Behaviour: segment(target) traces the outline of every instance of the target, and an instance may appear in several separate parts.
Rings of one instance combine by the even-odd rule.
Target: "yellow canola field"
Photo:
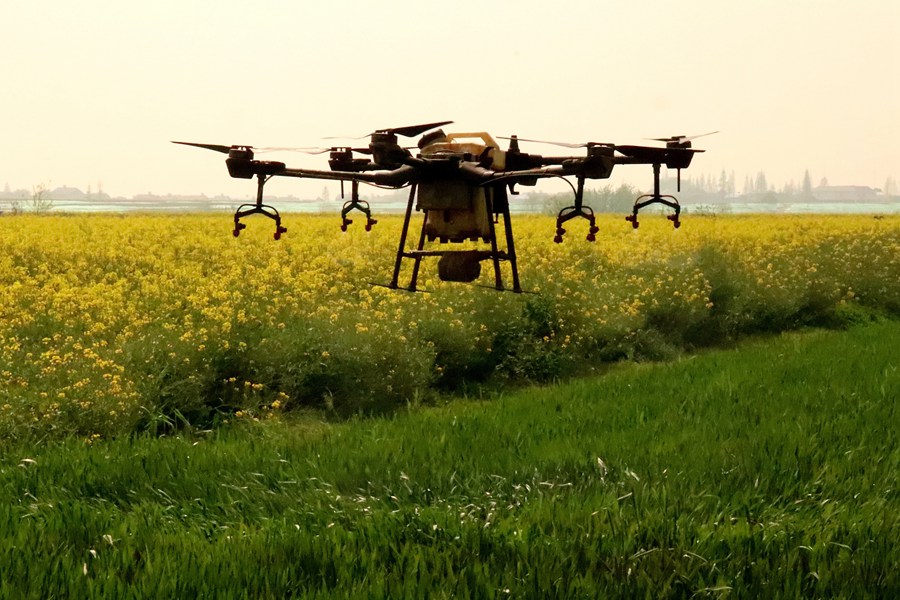
[[[646,217],[635,231],[619,217],[600,217],[596,243],[585,242],[586,223],[570,222],[564,244],[553,244],[554,222],[550,217],[513,217],[523,287],[534,294],[499,293],[480,286],[438,282],[434,259],[424,261],[419,285],[430,293],[412,294],[370,285],[390,281],[401,218],[382,216],[370,234],[354,226],[342,234],[336,216],[286,215],[287,235],[274,242],[269,221],[250,219],[240,238],[231,237],[228,214],[180,216],[14,216],[0,218],[0,434],[8,436],[79,434],[87,438],[168,426],[210,414],[269,415],[292,405],[319,404],[350,411],[376,409],[420,399],[430,388],[453,385],[452,378],[484,378],[487,372],[534,378],[556,375],[555,365],[629,357],[656,341],[663,346],[699,345],[745,331],[777,329],[859,305],[895,313],[900,309],[900,216],[820,216],[687,217],[679,231],[661,217]],[[483,268],[481,284],[492,286],[491,268]]]

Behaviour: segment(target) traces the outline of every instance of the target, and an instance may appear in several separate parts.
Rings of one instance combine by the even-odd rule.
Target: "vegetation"
[[[626,184],[622,184],[617,187],[607,185],[600,188],[585,190],[583,201],[585,206],[589,206],[597,213],[630,214],[636,198],[644,193],[633,186]],[[555,217],[560,210],[573,204],[573,193],[568,192],[553,194],[531,192],[530,197],[541,199],[543,206],[544,212]]]
[[[287,419],[235,422],[214,431],[160,438],[142,436],[89,442],[73,439],[35,447],[7,447],[0,467],[0,596],[22,598],[75,597],[359,598],[686,597],[896,597],[900,591],[899,425],[896,400],[900,395],[900,323],[887,321],[841,332],[794,334],[663,364],[621,366],[604,375],[559,386],[522,390],[486,402],[464,401],[377,418],[330,424],[296,414]]]
[[[389,277],[400,219],[383,218],[374,231],[339,234],[334,218],[293,216],[288,237],[275,244],[259,221],[235,241],[219,216],[16,216],[0,234],[0,597],[695,597],[892,597],[900,595],[900,509],[898,505],[900,350],[900,217],[693,217],[677,232],[649,215],[635,232],[618,219],[601,219],[602,239],[586,244],[575,222],[562,246],[550,243],[554,221],[543,216],[516,219],[523,281],[535,294],[515,295],[436,281],[432,263],[423,270],[425,294],[404,294],[366,285]],[[731,349],[707,350],[748,336],[810,326],[844,329],[767,336]],[[584,377],[552,387],[528,388],[519,384],[560,380],[571,374]]]
[[[53,201],[49,196],[46,184],[39,184],[33,187],[29,198],[25,199],[20,199],[10,194],[8,204],[8,210],[12,215],[16,215],[26,211],[39,214],[49,212],[53,207]],[[4,210],[0,209],[0,215],[4,214]],[[4,192],[4,197],[8,194]]]
[[[437,281],[432,262],[423,268],[425,294],[406,294],[368,285],[389,279],[400,219],[384,218],[370,234],[358,229],[342,235],[333,217],[290,216],[290,236],[273,243],[268,222],[255,221],[238,240],[231,237],[222,216],[16,216],[6,220],[0,234],[0,375],[0,437],[33,442],[75,435],[88,440],[146,431],[163,434],[187,425],[204,429],[222,420],[275,418],[295,408],[318,408],[340,415],[381,413],[434,399],[444,391],[476,393],[481,386],[496,389],[511,382],[546,381],[587,373],[619,359],[656,359],[676,356],[683,350],[727,343],[744,335],[814,325],[842,326],[878,314],[900,314],[900,217],[795,217],[693,218],[677,231],[660,217],[647,217],[635,232],[619,219],[600,219],[601,235],[595,244],[586,243],[574,221],[563,245],[552,244],[553,221],[546,217],[521,217],[515,221],[524,287],[539,293],[516,295]]]

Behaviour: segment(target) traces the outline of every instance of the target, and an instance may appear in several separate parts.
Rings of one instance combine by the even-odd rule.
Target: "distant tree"
[[[749,194],[754,192],[753,182],[749,175],[745,176],[745,180],[743,188],[743,194]]]
[[[808,199],[808,198],[812,197],[812,189],[811,180],[808,169],[804,172],[804,176],[801,187],[801,196]]]
[[[787,196],[796,196],[796,186],[792,180],[785,184],[783,188],[782,193]]]
[[[886,180],[884,185],[883,192],[884,196],[888,198],[892,197],[897,193],[896,189],[896,185],[893,177],[889,176]]]
[[[764,193],[768,191],[768,184],[764,172],[759,171],[756,177],[755,188],[755,192],[760,193]]]
[[[602,188],[585,190],[584,195],[584,204],[592,207],[597,213],[616,213],[629,212],[632,208],[636,197],[640,195],[640,190],[628,184],[622,184],[617,189],[608,184]],[[572,204],[573,197],[570,191],[551,195],[535,195],[541,198],[544,212],[548,214],[556,214],[561,209]]]
[[[41,213],[49,211],[53,207],[53,203],[52,199],[48,197],[48,189],[44,184],[40,184],[33,187],[30,205],[31,210],[36,213]]]

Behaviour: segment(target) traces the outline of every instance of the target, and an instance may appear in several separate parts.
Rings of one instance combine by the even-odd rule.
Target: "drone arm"
[[[671,169],[677,169],[688,168],[695,153],[704,152],[698,149],[680,148],[660,148],[637,146],[616,146],[617,155],[613,158],[615,164],[644,164],[651,165],[658,164],[665,165]]]
[[[535,168],[505,171],[492,171],[480,168],[470,163],[465,163],[461,167],[464,172],[474,172],[481,176],[480,184],[502,181],[507,182],[525,182],[543,178],[575,176],[582,179],[605,179],[609,177],[614,163],[606,160],[597,160],[581,158],[562,159],[560,164],[554,164]]]
[[[521,170],[497,172],[492,173],[491,181],[508,181],[527,180],[574,175],[578,172],[564,165],[552,165],[538,168]]]
[[[404,165],[393,170],[387,171],[360,172],[344,171],[329,171],[308,169],[286,168],[276,175],[280,176],[338,181],[353,181],[393,187],[400,187],[409,183],[415,179],[416,168]]]

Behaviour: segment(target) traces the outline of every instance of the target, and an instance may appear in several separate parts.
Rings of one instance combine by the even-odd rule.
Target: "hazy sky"
[[[722,131],[696,143],[708,151],[696,158],[687,176],[734,170],[739,189],[745,176],[764,171],[770,183],[799,182],[807,168],[816,183],[825,175],[831,183],[882,186],[888,176],[900,179],[900,7],[898,0],[770,0],[735,2],[712,0],[449,2],[344,0],[340,2],[193,0],[121,1],[6,0],[2,8],[0,186],[30,188],[36,184],[102,187],[110,195],[153,193],[253,195],[253,182],[229,179],[220,154],[168,144],[169,139],[264,146],[319,146],[328,135],[361,135],[378,128],[451,119],[457,124],[444,128],[551,140],[641,143],[641,138]],[[273,194],[313,195],[326,184],[276,178],[269,186]],[[325,168],[325,158],[293,154],[267,156],[298,166]],[[612,181],[650,181],[649,168],[619,167]],[[550,153],[549,147],[529,146],[527,150]]]

